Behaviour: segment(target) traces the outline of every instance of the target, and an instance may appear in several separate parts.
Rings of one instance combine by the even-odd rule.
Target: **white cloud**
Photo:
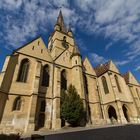
[[[132,45],[126,49],[132,52],[126,52],[125,55],[130,60],[135,57],[139,56],[140,52],[140,45],[139,47],[140,41],[139,37],[140,35],[140,16],[139,18],[140,12],[140,0],[75,0],[74,3],[76,4],[71,6],[69,0],[58,0],[60,1],[52,0],[41,1],[37,0],[0,0],[0,9],[7,11],[8,14],[2,16],[2,21],[0,24],[3,28],[3,35],[4,39],[9,43],[7,44],[14,46],[15,48],[23,45],[28,37],[32,38],[37,35],[39,31],[47,32],[49,25],[54,26],[60,7],[62,7],[63,12],[66,24],[72,26],[74,31],[76,27],[85,33],[90,34],[99,35],[97,34],[103,35],[107,38],[112,38],[112,43],[110,43],[104,48],[107,50],[112,46],[114,42],[123,39],[127,43]],[[80,8],[80,12],[78,11]],[[1,37],[1,32],[0,35]]]
[[[38,33],[39,32],[47,32],[49,24],[53,27],[54,23],[56,20],[60,8],[58,7],[62,7],[62,11],[63,11],[66,23],[68,24],[77,22],[75,11],[68,8],[69,6],[68,0],[61,0],[56,2],[55,0],[42,1],[36,0],[30,0],[32,1],[26,0],[3,0],[3,3],[0,2],[0,9],[1,9],[5,10],[7,14],[3,17],[3,22],[0,23],[3,27],[3,40],[5,40],[9,46],[11,46],[15,48],[19,47],[24,44],[29,37],[34,38]]]
[[[90,34],[95,34],[93,35],[101,34],[105,36],[107,38],[111,38],[114,43],[117,41],[122,40],[127,44],[128,44],[127,52],[131,51],[130,53],[131,57],[135,57],[139,56],[140,45],[136,45],[136,39],[138,43],[139,41],[140,43],[139,35],[140,37],[140,16],[139,18],[140,12],[140,1],[138,0],[87,0],[83,1],[79,0],[75,0],[77,1],[75,2],[84,14],[83,21],[81,20],[82,29],[83,29]],[[110,43],[105,49],[107,50],[111,47]],[[129,48],[129,46],[131,42],[131,46]]]
[[[0,5],[1,3],[0,8],[2,8],[10,10],[14,10],[18,8],[22,5],[23,0],[2,0],[2,3],[1,1]]]
[[[111,41],[110,43],[105,46],[105,50],[107,51],[113,44]]]
[[[99,55],[95,53],[90,53],[89,56],[89,58],[93,64],[99,64],[104,63],[108,60],[102,56]]]
[[[124,60],[122,61],[114,61],[117,66],[120,66],[128,64],[130,61],[131,60]]]
[[[130,51],[126,53],[126,56],[131,60],[132,60],[137,57],[140,56],[140,40],[139,40],[135,42],[130,46]]]
[[[136,71],[140,71],[140,65],[136,67],[135,70]]]
[[[84,52],[84,53],[89,51],[88,50],[88,49],[84,42],[84,40],[83,40],[78,37],[74,40],[77,40],[75,41],[81,53]]]

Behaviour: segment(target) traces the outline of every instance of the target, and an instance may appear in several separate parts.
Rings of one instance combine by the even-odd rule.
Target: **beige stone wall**
[[[108,77],[108,73],[105,73],[105,74],[99,77],[98,79],[100,91],[100,94],[102,99],[102,103],[105,104],[109,102],[111,102],[115,101],[115,97],[112,86],[110,80],[109,75]],[[101,77],[104,76],[105,76],[107,83],[109,91],[109,93],[107,94],[105,94],[102,82]]]
[[[0,104],[1,102],[0,109],[0,123],[1,123],[3,115],[3,113],[5,109],[6,100],[8,99],[7,96],[7,94],[0,91]]]
[[[89,104],[90,114],[91,120],[93,125],[94,124],[100,124],[103,118],[101,108],[100,98],[99,96],[97,84],[97,79],[96,77],[92,75],[93,76],[86,74],[87,82],[87,87],[88,91],[87,95],[88,93],[87,98],[87,103]]]
[[[4,64],[1,72],[0,73],[0,89],[1,87],[5,73],[10,59],[10,56],[6,56]]]
[[[134,103],[136,110],[137,108],[137,113],[140,119],[140,94],[139,96],[140,87],[136,85],[130,85],[128,86],[133,99],[133,103]]]
[[[104,93],[104,91],[101,79],[102,75],[101,77],[98,78],[99,82],[100,93],[102,101],[102,107],[104,111],[104,113],[103,111],[104,117],[107,121],[108,124],[110,121],[108,117],[108,109],[107,107],[111,105],[115,108],[118,118],[118,123],[127,123],[124,113],[122,108],[124,104],[127,108],[129,113],[128,114],[131,122],[138,122],[138,112],[136,107],[135,106],[133,98],[123,78],[120,74],[112,73],[114,72],[108,72],[110,73],[105,73],[103,76],[107,77],[106,78],[109,90],[109,93],[107,94]],[[122,92],[119,92],[117,86],[114,76],[117,75],[120,86]]]
[[[1,89],[6,92],[9,92],[11,84],[13,77],[13,75],[17,61],[18,57],[17,55],[13,56],[9,56],[11,57],[8,56],[6,59],[4,66],[2,70],[3,74],[3,78],[1,79],[3,79],[1,83]]]
[[[28,124],[28,120],[27,117],[29,105],[30,97],[26,96],[21,96],[22,102],[21,110],[19,111],[14,111],[12,110],[13,106],[13,103],[16,97],[19,97],[16,95],[10,95],[8,96],[9,100],[7,98],[6,103],[6,104],[3,115],[2,122],[1,122],[4,127],[13,127],[13,129],[18,130],[22,132],[24,131],[27,124]]]

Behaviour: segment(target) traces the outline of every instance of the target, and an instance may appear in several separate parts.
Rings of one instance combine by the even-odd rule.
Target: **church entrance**
[[[116,111],[113,106],[109,106],[108,111],[108,115],[111,122],[112,124],[113,122],[113,124],[117,122],[117,118]]]
[[[122,107],[124,115],[125,119],[126,117],[127,122],[131,122],[130,121],[128,110],[124,104]]]

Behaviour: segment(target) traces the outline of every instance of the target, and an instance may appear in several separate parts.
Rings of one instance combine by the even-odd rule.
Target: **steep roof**
[[[56,25],[59,25],[61,30],[61,31],[66,32],[67,32],[67,29],[64,23],[63,15],[62,14],[61,9],[57,18]]]
[[[111,71],[115,72],[116,73],[120,74],[119,70],[118,69],[115,64],[115,62],[114,64],[112,60],[109,61],[103,64],[101,64],[94,68],[97,75],[98,76],[99,76],[110,70]]]
[[[86,73],[96,76],[96,74],[92,66],[92,65],[87,57],[86,56],[83,62],[84,69],[85,73]]]
[[[129,83],[129,72],[127,72],[121,76],[125,77],[124,78],[127,84]]]
[[[94,68],[95,71],[97,76],[99,76],[103,74],[109,70],[110,62],[112,61],[109,61],[104,64],[101,64]]]
[[[19,48],[14,51],[13,54],[15,53],[19,53],[33,57],[34,57],[47,61],[52,62],[53,60],[43,40],[41,37],[39,37],[35,39]]]
[[[127,84],[132,84],[140,86],[140,84],[139,83],[131,72],[131,71],[126,72],[128,73],[123,74],[123,76]]]

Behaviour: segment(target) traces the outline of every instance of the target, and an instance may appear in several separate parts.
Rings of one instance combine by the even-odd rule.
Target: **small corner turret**
[[[76,44],[75,42],[73,49],[72,56],[71,54],[72,65],[75,66],[77,65],[82,66],[82,57],[79,50],[77,45]]]
[[[81,55],[77,45],[76,44],[75,42],[74,44],[73,51],[71,57],[72,58],[74,56],[80,56],[81,58]]]
[[[73,34],[71,28],[69,27],[67,34],[71,37],[73,37]]]

